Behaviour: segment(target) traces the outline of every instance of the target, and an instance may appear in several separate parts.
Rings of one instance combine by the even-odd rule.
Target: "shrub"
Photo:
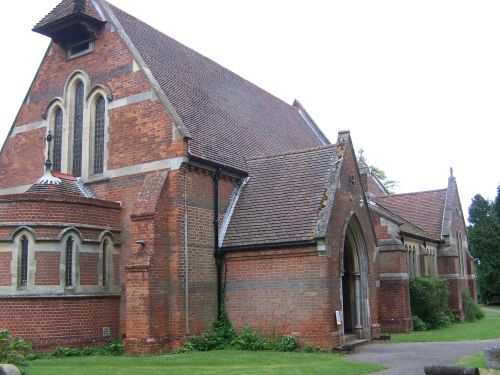
[[[15,365],[20,368],[22,374],[27,374],[27,362],[26,362],[28,354],[31,352],[32,346],[29,342],[11,336],[8,330],[4,329],[0,329],[0,363],[11,364]]]
[[[412,316],[413,326],[414,331],[425,331],[427,330],[427,326],[425,322],[421,320],[418,316],[414,315]]]
[[[200,335],[192,337],[189,341],[185,343],[181,351],[208,351],[212,350],[225,349],[230,347],[231,343],[237,334],[223,309],[220,319],[216,319],[212,321],[207,331]]]
[[[448,308],[448,284],[446,279],[437,277],[410,277],[410,297],[412,314],[418,317],[426,324],[427,328],[438,328],[448,325],[454,321],[454,319]]]
[[[266,346],[265,341],[261,332],[259,331],[253,330],[249,327],[245,326],[241,332],[233,339],[231,343],[231,347],[240,350],[249,350],[256,351],[265,350]]]
[[[463,308],[465,316],[465,320],[469,322],[473,322],[479,319],[484,318],[484,313],[479,306],[472,298],[470,294],[469,290],[465,289],[462,292],[462,300]]]
[[[51,356],[56,357],[72,357],[81,356],[104,355],[122,355],[124,352],[124,346],[123,341],[119,340],[109,340],[105,345],[101,346],[87,346],[82,349],[75,348],[61,347],[56,347],[51,354]]]
[[[291,335],[286,335],[277,339],[276,348],[277,351],[285,352],[289,352],[294,351],[298,348],[298,343],[297,338]]]
[[[82,353],[79,349],[75,348],[61,347],[56,347],[53,351],[51,355],[56,358],[63,357],[71,357],[80,356],[83,354]]]

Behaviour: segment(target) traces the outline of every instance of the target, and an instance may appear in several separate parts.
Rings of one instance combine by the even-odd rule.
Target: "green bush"
[[[51,354],[52,357],[57,357],[55,358],[64,357],[70,357],[81,356],[83,352],[76,348],[60,347],[56,347]]]
[[[266,344],[263,336],[261,332],[256,330],[252,330],[249,326],[245,326],[241,332],[233,339],[230,345],[231,347],[240,350],[261,351],[266,349]]]
[[[82,349],[75,348],[61,347],[56,347],[51,354],[52,357],[74,357],[81,356],[104,355],[122,355],[124,352],[124,346],[123,341],[119,340],[109,340],[105,345],[101,346],[87,346]]]
[[[484,318],[484,313],[479,306],[472,298],[468,289],[464,289],[462,292],[462,303],[466,321],[471,322]]]
[[[223,313],[220,320],[214,320],[210,325],[207,331],[199,335],[194,336],[175,352],[182,353],[197,351],[205,351],[225,349],[231,348],[241,350],[260,351],[265,350],[280,351],[284,352],[289,351],[295,351],[298,347],[298,341],[294,336],[288,335],[265,339],[261,331],[255,330],[246,325],[240,333],[236,332],[232,326],[226,314]]]
[[[10,335],[9,331],[5,329],[0,329],[0,363],[17,365],[16,366],[20,369],[22,374],[28,374],[27,367],[27,357],[32,349],[32,345],[27,341],[21,340]]]
[[[288,352],[295,351],[298,347],[298,343],[297,338],[291,335],[286,335],[277,339],[276,350],[279,351],[284,352]]]
[[[453,322],[454,318],[448,308],[448,284],[446,279],[437,277],[410,277],[410,298],[412,314],[423,321],[428,329],[443,327]]]
[[[208,351],[213,350],[226,349],[230,347],[233,340],[237,334],[223,309],[220,319],[212,321],[207,331],[200,335],[194,336],[187,342],[183,346],[180,351],[182,352],[195,351]]]
[[[427,330],[427,326],[425,322],[421,320],[418,316],[414,315],[412,316],[413,326],[414,331],[425,331]]]

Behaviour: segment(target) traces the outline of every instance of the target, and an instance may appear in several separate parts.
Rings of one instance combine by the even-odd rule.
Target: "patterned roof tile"
[[[322,146],[322,141],[300,114],[298,108],[286,103],[216,63],[112,5],[107,4],[141,56],[191,135],[190,150],[193,155],[245,170],[245,159],[263,154],[282,153],[294,150]]]
[[[230,223],[223,243],[224,247],[279,243],[314,239],[314,234],[323,196],[330,177],[331,167],[338,158],[335,144],[320,147],[248,160],[249,179],[241,193]]]
[[[407,221],[422,229],[434,238],[441,239],[441,234],[446,194],[446,188],[439,190],[434,190],[430,191],[391,195],[378,197],[376,199],[377,204],[400,216]]]

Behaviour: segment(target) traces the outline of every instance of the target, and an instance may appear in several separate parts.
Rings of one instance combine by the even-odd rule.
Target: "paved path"
[[[458,359],[468,354],[476,353],[481,351],[488,347],[500,345],[500,338],[496,339],[471,341],[449,342],[415,343],[378,343],[368,344],[357,348],[355,353],[346,356],[347,359],[372,362],[386,365],[388,369],[376,374],[393,375],[420,375],[424,373],[424,367],[431,365],[452,365]]]
[[[489,308],[487,307],[482,306],[481,308],[486,312],[491,312],[495,313],[500,314],[500,309]]]

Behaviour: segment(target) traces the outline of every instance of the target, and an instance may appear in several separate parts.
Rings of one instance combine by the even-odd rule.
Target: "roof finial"
[[[62,181],[58,178],[52,175],[51,170],[52,162],[51,164],[50,155],[50,146],[52,139],[53,141],[53,136],[51,131],[49,131],[48,134],[45,139],[48,145],[47,158],[47,159],[44,164],[45,164],[45,170],[44,175],[35,183],[40,184],[60,184],[61,182]]]
[[[365,161],[364,156],[364,150],[365,149],[361,148],[359,150],[359,156],[358,160],[362,162],[364,162]]]
[[[45,162],[45,164],[46,168],[50,169],[52,165],[50,158],[50,145],[53,139],[53,136],[51,131],[49,130],[48,134],[45,139],[48,145],[47,148],[47,159]]]
[[[453,177],[453,169],[454,168],[450,167],[450,177]]]

